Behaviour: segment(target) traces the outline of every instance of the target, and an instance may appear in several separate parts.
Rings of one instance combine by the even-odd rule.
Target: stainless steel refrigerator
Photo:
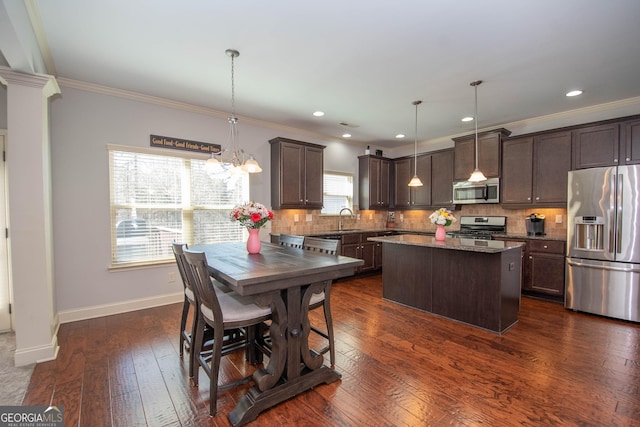
[[[568,178],[567,239],[565,308],[633,321],[640,322],[640,165],[608,167],[569,171]]]

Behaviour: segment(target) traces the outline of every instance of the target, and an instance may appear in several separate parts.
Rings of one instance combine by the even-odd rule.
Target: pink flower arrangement
[[[252,229],[257,229],[262,227],[269,221],[273,219],[273,212],[270,211],[262,204],[251,201],[250,202],[240,205],[235,206],[229,214],[231,221],[239,221],[242,226]]]

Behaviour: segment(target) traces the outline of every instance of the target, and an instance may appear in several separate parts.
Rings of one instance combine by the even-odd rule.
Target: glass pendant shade
[[[416,187],[423,186],[423,184],[417,175],[414,175],[408,184],[409,187]]]
[[[475,169],[468,180],[470,182],[479,182],[486,181],[487,179],[483,173],[478,169]]]

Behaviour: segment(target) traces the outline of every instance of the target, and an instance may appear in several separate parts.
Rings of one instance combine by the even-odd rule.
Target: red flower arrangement
[[[269,221],[273,219],[273,212],[270,211],[262,204],[251,201],[250,202],[240,205],[235,206],[229,214],[232,221],[238,221],[243,226],[252,229],[257,229],[262,227]]]

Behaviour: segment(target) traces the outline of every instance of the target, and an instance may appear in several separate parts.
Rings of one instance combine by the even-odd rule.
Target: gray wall
[[[227,145],[228,126],[227,119],[169,108],[164,106],[61,86],[62,94],[51,102],[51,134],[56,292],[58,311],[65,311],[181,292],[182,288],[179,282],[167,283],[168,272],[176,270],[174,266],[157,267],[133,270],[109,271],[110,253],[109,180],[107,144],[149,147],[149,134],[156,134]],[[272,129],[249,125],[239,121],[240,145],[254,154],[263,168],[263,173],[250,176],[250,197],[270,205],[270,190],[269,139],[280,136],[326,145],[325,169],[357,173],[357,156],[364,151],[359,147],[332,141],[325,141]]]

